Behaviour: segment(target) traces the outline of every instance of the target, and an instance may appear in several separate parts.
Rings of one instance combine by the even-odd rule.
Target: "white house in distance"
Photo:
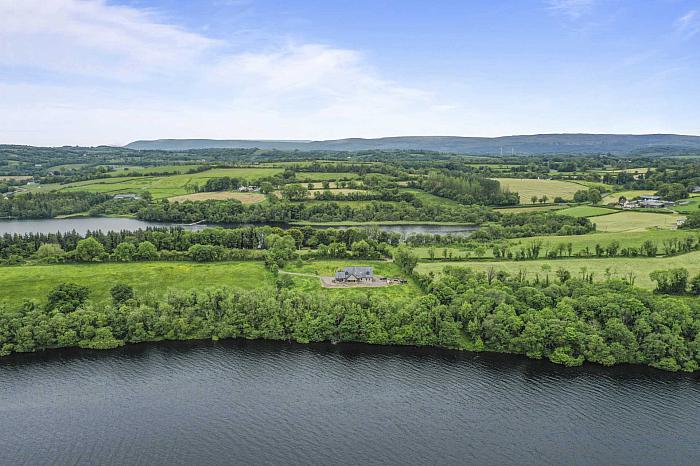
[[[642,195],[636,200],[629,200],[625,199],[620,205],[625,209],[648,208],[663,208],[673,206],[676,204],[672,201],[668,201],[664,200],[659,196],[653,195]]]
[[[359,266],[347,266],[341,271],[337,271],[334,278],[335,282],[346,282],[369,281],[374,281],[373,267]]]

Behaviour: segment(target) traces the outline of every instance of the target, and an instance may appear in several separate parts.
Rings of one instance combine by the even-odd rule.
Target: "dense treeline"
[[[342,193],[336,193],[330,190],[316,191],[313,197],[315,200],[334,201],[367,201],[376,200],[388,202],[407,202],[419,207],[422,206],[422,202],[412,193],[398,190],[399,189],[381,189],[373,191],[362,191]]]
[[[502,274],[475,273],[467,269],[446,268],[445,273],[436,279],[424,278],[427,290],[437,298],[462,326],[465,336],[479,349],[525,354],[534,358],[548,358],[554,362],[570,365],[579,365],[586,361],[609,365],[621,363],[641,363],[668,370],[696,371],[700,362],[700,307],[680,300],[658,296],[639,290],[620,280],[609,280],[603,283],[591,283],[587,280],[571,279],[570,275],[562,274],[563,281],[556,283],[543,282],[535,283],[524,280],[522,276],[511,278]]]
[[[498,181],[475,175],[449,176],[450,175],[432,173],[419,182],[412,182],[418,187],[435,195],[453,200],[466,205],[476,204],[497,205],[517,205],[519,201],[518,193],[512,193],[502,189]]]
[[[77,284],[62,284],[49,294],[46,304],[28,303],[18,307],[0,309],[0,355],[61,347],[107,349],[134,342],[168,340],[235,338],[334,342],[349,341],[379,344],[422,345],[516,353],[568,365],[579,365],[586,361],[608,365],[623,363],[647,364],[665,370],[696,371],[700,362],[700,309],[697,304],[644,292],[618,279],[596,284],[562,275],[559,282],[542,281],[532,282],[503,274],[478,273],[465,269],[448,268],[440,277],[417,277],[427,294],[413,298],[388,298],[383,295],[304,292],[288,288],[289,280],[278,280],[276,290],[243,292],[220,289],[186,292],[171,292],[163,298],[135,296],[130,286],[116,285],[112,290],[112,304],[100,305],[88,302],[90,290]],[[399,261],[407,271],[414,265],[408,256]]]
[[[547,212],[532,212],[528,213],[501,214],[497,223],[489,223],[484,225],[472,235],[472,238],[482,240],[492,240],[544,235],[556,235],[565,236],[586,234],[595,230],[595,225],[587,218],[578,218]]]
[[[477,224],[490,220],[496,220],[497,215],[490,209],[481,206],[467,207],[458,207],[434,205],[424,205],[418,206],[405,202],[392,203],[372,201],[358,208],[331,202],[308,204],[284,202],[244,205],[235,200],[211,201],[170,203],[166,201],[152,204],[138,213],[138,217],[145,220],[190,223],[201,221],[209,223],[239,224],[244,223],[288,223],[300,221],[322,222],[343,221],[369,222],[376,221],[429,221],[460,222]]]
[[[60,192],[58,193],[29,193],[15,196],[8,199],[0,198],[0,217],[7,217],[20,219],[43,218],[51,218],[57,216],[89,211],[93,207],[112,199],[112,196],[100,193],[78,192]]]
[[[249,227],[229,229],[213,228],[196,231],[190,231],[179,228],[154,228],[132,231],[88,232],[85,236],[75,232],[44,234],[7,234],[0,236],[0,261],[15,264],[23,260],[34,259],[44,262],[81,262],[104,261],[128,262],[134,260],[187,260],[206,261],[252,259],[264,259],[264,254],[245,252],[270,249],[269,239],[273,235],[292,238],[292,249],[306,248],[317,249],[319,257],[356,257],[373,258],[389,255],[388,248],[399,244],[400,234],[381,231],[377,229],[314,229],[310,227],[285,229],[269,226]]]

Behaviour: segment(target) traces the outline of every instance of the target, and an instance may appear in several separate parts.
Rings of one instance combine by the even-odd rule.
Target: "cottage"
[[[113,196],[113,199],[118,200],[137,200],[141,198],[138,195],[134,194],[118,194]]]
[[[374,281],[373,267],[355,266],[350,267],[346,267],[341,271],[337,271],[335,275],[335,282],[346,282],[369,281]]]

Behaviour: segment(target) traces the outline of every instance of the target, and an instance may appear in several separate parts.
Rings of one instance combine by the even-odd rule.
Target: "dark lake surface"
[[[449,234],[456,235],[469,235],[480,228],[476,226],[462,225],[445,225],[423,224],[378,224],[376,225],[351,225],[329,226],[314,226],[317,228],[336,228],[340,229],[359,228],[377,228],[384,231],[403,234],[401,235],[420,234],[430,234],[434,235],[438,234],[443,235]]]
[[[74,231],[83,234],[89,231],[118,231],[125,230],[130,231],[152,227],[166,227],[174,224],[151,222],[129,218],[95,217],[89,217],[87,218],[53,219],[23,220],[0,220],[0,234],[11,233],[23,234],[28,233],[54,233],[59,232],[64,233]]]
[[[354,345],[303,346],[276,343],[227,341],[137,345],[108,352],[62,351],[0,358],[0,464],[98,464],[102,465],[245,464],[700,464],[700,376],[671,374],[640,367],[606,368],[591,366],[571,369],[517,357]]]
[[[203,224],[183,226],[179,224],[151,222],[130,218],[96,217],[88,218],[50,219],[28,220],[0,220],[0,235],[7,233],[13,234],[70,232],[74,230],[79,233],[84,234],[88,231],[118,231],[125,230],[130,231],[152,227],[158,227],[181,226],[188,229],[201,229],[216,226]],[[442,234],[465,235],[473,233],[479,227],[460,225],[399,224],[382,224],[375,227],[385,231],[400,233],[406,235],[414,233],[433,234]],[[314,226],[314,228],[336,228],[340,229],[355,228],[369,228],[369,226],[358,226]],[[237,225],[230,225],[231,228]]]

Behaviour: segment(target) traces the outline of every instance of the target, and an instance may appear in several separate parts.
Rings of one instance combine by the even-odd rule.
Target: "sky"
[[[179,138],[252,139],[323,139],[417,135],[487,136],[547,133],[671,133],[700,135],[700,0],[189,0],[0,0],[0,143],[50,146],[123,144],[140,139]]]

